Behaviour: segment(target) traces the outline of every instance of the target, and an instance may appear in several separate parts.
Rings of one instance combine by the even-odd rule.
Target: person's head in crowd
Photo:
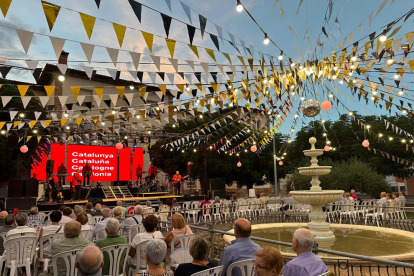
[[[158,224],[158,220],[156,216],[152,215],[149,215],[145,217],[143,221],[143,225],[146,231],[146,232],[150,233],[155,232]]]
[[[217,196],[215,196],[215,203],[220,203],[220,198]]]
[[[209,196],[207,195],[204,196],[204,201],[208,201],[209,200]]]
[[[152,239],[147,243],[146,248],[146,252],[145,256],[146,258],[147,264],[154,266],[159,266],[160,264],[164,259],[167,252],[167,246],[165,242],[163,240],[159,239]]]
[[[259,194],[255,194],[255,198],[258,199],[259,199]]]
[[[83,212],[83,208],[79,205],[75,205],[74,207],[74,211],[75,215],[79,214],[79,213]]]
[[[387,193],[386,196],[386,197],[388,200],[392,200],[392,194],[391,193]]]
[[[264,197],[264,193],[261,193],[260,197]]]
[[[240,218],[236,220],[234,224],[234,233],[236,238],[241,238],[250,237],[251,233],[251,225],[249,221],[243,218]]]
[[[16,218],[16,222],[17,226],[26,226],[28,222],[28,215],[25,213],[19,213],[14,217]]]
[[[106,228],[105,228],[108,235],[109,236],[115,236],[117,235],[120,228],[120,224],[118,220],[115,218],[110,218],[106,223]]]
[[[59,223],[62,217],[62,213],[59,211],[55,211],[51,212],[49,216],[52,223]]]
[[[141,205],[141,203],[138,199],[137,202],[136,200],[134,204],[136,205],[134,206]]]
[[[177,203],[177,199],[175,198],[172,199],[172,204],[176,204]]]
[[[309,252],[311,251],[314,244],[314,236],[310,230],[304,228],[300,228],[295,231],[292,238],[292,248],[294,252],[298,255],[304,252]]]
[[[356,193],[354,189],[351,189],[350,194],[352,195]]]
[[[70,221],[66,223],[64,227],[64,234],[65,238],[78,238],[81,232],[81,225],[79,222],[75,221]]]
[[[205,239],[199,236],[197,236],[190,242],[193,244],[191,244],[189,252],[195,261],[204,261],[208,259],[209,254],[210,250],[210,246],[209,245]]]
[[[165,205],[170,206],[171,206],[171,201],[172,200],[168,199],[165,201]]]
[[[63,210],[68,206],[64,205],[62,205],[59,207],[59,211],[63,213]]]
[[[381,198],[386,197],[386,192],[381,192],[381,195],[380,193]]]
[[[113,213],[114,217],[118,218],[119,217],[122,215],[123,211],[121,207],[119,206],[118,206],[113,209]]]
[[[232,196],[232,200],[235,201],[237,198],[237,194],[233,194]]]
[[[143,209],[142,205],[136,205],[134,209],[134,214],[137,215],[142,215],[143,211]]]
[[[106,218],[111,217],[112,213],[110,208],[104,208],[102,212],[103,219],[104,218]]]
[[[399,196],[405,196],[405,192],[404,191],[400,191],[399,194]]]
[[[4,221],[6,217],[8,214],[8,212],[7,211],[4,211],[0,212],[0,221]]]
[[[15,216],[12,214],[8,215],[7,215],[4,220],[5,221],[5,225],[8,226],[14,226],[16,222]]]
[[[393,199],[397,199],[399,197],[399,193],[398,192],[394,192],[393,195]]]
[[[232,197],[228,194],[226,194],[225,198],[226,200],[230,200],[231,198]]]
[[[88,202],[85,207],[87,209],[85,210],[91,211],[91,210],[93,207],[93,203],[92,202]]]
[[[147,208],[148,207],[151,207],[151,202],[149,199],[146,203]]]
[[[117,206],[122,206],[123,204],[124,203],[120,200],[117,201]]]
[[[88,216],[86,212],[80,212],[78,215],[77,213],[76,220],[78,222],[82,225],[86,225],[88,222]]]
[[[256,254],[254,270],[255,270],[257,276],[278,276],[281,274],[284,264],[284,260],[280,252],[275,247],[266,246],[259,250]]]
[[[38,207],[31,207],[30,210],[30,214],[31,216],[35,216],[38,215]]]
[[[100,270],[103,266],[104,265],[103,258],[103,254],[102,252],[97,246],[93,245],[89,245],[83,249],[78,255],[77,261],[75,262],[75,266],[78,270],[79,275],[93,275],[98,274]]]
[[[96,204],[94,209],[97,211],[102,209],[102,205],[99,203]]]
[[[348,200],[349,200],[350,194],[351,193],[347,192],[344,194],[345,199]]]
[[[72,213],[72,209],[70,207],[66,207],[63,211],[63,216],[70,216]]]
[[[178,229],[184,229],[182,228],[186,227],[186,223],[184,218],[181,214],[177,213],[171,216],[171,224],[173,228]]]

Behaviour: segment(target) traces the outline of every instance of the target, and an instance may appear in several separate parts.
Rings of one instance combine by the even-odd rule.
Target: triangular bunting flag
[[[94,87],[95,90],[100,100],[101,98],[102,100],[102,96],[104,88],[105,87]]]
[[[62,106],[64,106],[68,98],[68,96],[58,96],[60,102]]]
[[[106,47],[106,49],[115,67],[117,66],[117,62],[119,50],[118,49],[110,48]]]
[[[167,38],[169,37],[169,34],[171,23],[172,18],[169,16],[162,13],[160,13],[161,17],[162,17],[163,23]]]
[[[86,57],[89,63],[91,63],[91,59],[92,57],[95,45],[84,43],[80,43]]]
[[[160,71],[160,57],[158,56],[154,56],[152,55],[150,56],[156,67],[157,67],[158,71]]]
[[[17,85],[19,91],[22,99],[23,98],[24,98],[25,95],[29,87],[29,85]]]
[[[137,70],[139,65],[141,54],[139,53],[133,52],[129,52],[134,65],[136,70]]]
[[[15,29],[16,32],[19,38],[23,48],[26,54],[27,54],[28,51],[33,37],[34,32],[30,32],[23,30]]]
[[[62,74],[66,74],[66,73],[68,66],[67,64],[57,64],[58,69],[59,69]]]
[[[158,88],[162,91],[163,95],[166,95],[166,85],[158,85]]]
[[[178,61],[177,59],[169,58],[169,60],[171,63],[176,73],[177,71],[178,73]]]
[[[49,100],[49,97],[47,96],[41,96],[39,97],[38,97],[43,107],[44,109],[46,105]]]
[[[125,95],[125,96],[130,106],[131,104],[132,106],[133,98],[134,94],[132,93],[128,93],[126,94]]]
[[[170,53],[172,59],[174,56],[174,54],[176,41],[171,39],[166,38],[166,43]],[[177,69],[176,71],[178,71]]]
[[[210,49],[207,49],[206,47],[206,51],[215,62],[217,62],[215,56],[214,51]]]
[[[1,96],[1,98],[3,106],[4,107],[9,103],[12,98],[12,96]]]
[[[183,9],[185,12],[191,24],[192,24],[191,13],[190,8],[185,4],[181,1],[180,2],[181,4]]]
[[[122,99],[124,94],[125,88],[125,86],[117,86],[116,88],[118,92],[120,98]]]
[[[190,44],[187,45],[192,49],[192,50],[197,57],[200,58],[199,55],[197,47]]]
[[[1,0],[0,3],[0,9],[1,9],[5,19],[6,16],[8,11],[8,10],[11,4],[12,0]]]
[[[126,27],[122,25],[114,23],[112,23],[113,25],[114,30],[118,39],[118,41],[121,48],[122,46],[126,30]]]
[[[118,94],[110,94],[109,96],[114,106],[116,106],[116,105],[118,98]]]
[[[199,13],[199,17],[200,27],[202,39],[203,39],[205,28],[206,28],[207,18],[206,18],[200,14]]]
[[[81,107],[82,105],[82,104],[86,96],[84,95],[79,95],[77,98],[78,103]]]
[[[23,98],[22,97],[22,101],[24,109],[26,108],[32,97],[28,97],[30,96]]]
[[[101,98],[97,95],[93,95],[93,97],[97,105],[97,108],[99,108],[101,104]]]
[[[128,0],[136,16],[140,23],[141,23],[142,4],[138,2],[137,2],[134,0]]]
[[[55,89],[55,86],[44,86],[44,88],[49,98],[51,97]]]
[[[52,31],[54,25],[60,10],[60,6],[55,5],[48,2],[42,1],[41,0],[42,5],[46,18],[50,31]]]
[[[187,24],[188,33],[189,37],[190,45],[192,45],[195,32],[195,29],[197,29],[193,26]]]
[[[67,123],[68,119],[62,119],[60,120],[61,124],[61,128],[62,127]]]
[[[74,97],[76,101],[80,92],[81,87],[77,86],[72,86],[70,87],[74,96]]]
[[[60,38],[56,37],[51,37],[51,36],[49,37],[55,52],[57,58],[58,60],[60,56],[63,49],[65,43],[65,39]]]
[[[86,32],[89,39],[90,41],[92,33],[94,28],[95,20],[96,22],[96,17],[91,16],[86,14],[80,13],[79,14],[80,16],[84,26]]]
[[[150,52],[152,53],[153,39],[154,35],[150,33],[144,32],[143,31],[141,32],[143,36],[145,41],[146,41],[147,46]]]
[[[82,67],[84,71],[90,80],[92,77],[93,71],[93,67],[90,67],[84,66]]]
[[[33,127],[37,122],[38,121],[30,121],[29,125],[30,127],[31,130]]]
[[[119,72],[115,69],[111,69],[107,68],[107,71],[114,80],[116,80],[117,76],[117,72]]]

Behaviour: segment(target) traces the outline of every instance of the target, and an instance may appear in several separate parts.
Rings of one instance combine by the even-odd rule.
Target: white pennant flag
[[[117,100],[119,95],[117,94],[110,94],[109,96],[114,106],[116,106]]]
[[[17,114],[19,112],[17,111],[9,111],[10,117],[11,118],[10,121],[14,121],[13,120]]]
[[[163,92],[161,91],[157,91],[155,92],[156,94],[159,98],[161,100],[163,96]]]
[[[58,96],[60,102],[62,106],[64,106],[68,98],[68,96]]]
[[[209,63],[201,62],[201,65],[206,74],[209,74]]]
[[[178,72],[178,61],[177,59],[169,58],[169,60],[174,68],[176,73]]]
[[[9,103],[12,98],[12,96],[1,96],[1,98],[3,106],[4,107]]]
[[[28,96],[27,96],[23,98],[21,98],[24,108],[25,109],[30,101],[32,97]]]
[[[57,66],[61,73],[64,74],[66,73],[68,66],[67,64],[57,64]]]
[[[79,95],[77,99],[79,105],[81,106],[86,96],[84,95]]]
[[[48,102],[49,101],[49,97],[47,96],[40,96],[38,97],[43,107],[44,108]]]
[[[34,112],[35,116],[35,120],[38,120],[40,116],[42,113],[43,112]]]
[[[152,84],[155,84],[156,82],[156,75],[158,75],[154,72],[149,72],[147,73],[150,79]]]
[[[25,125],[24,121],[22,124],[21,122],[18,126],[18,129],[20,129]]]
[[[25,61],[28,67],[31,71],[32,75],[37,66],[39,62],[40,61],[34,60],[27,60]]]
[[[222,41],[223,45],[224,44],[223,40],[222,29],[220,26],[216,25],[215,25],[217,32],[219,36]]]
[[[110,69],[108,68],[107,70],[110,75],[113,79],[114,80],[116,80],[117,70],[115,69]]]
[[[15,29],[15,30],[26,53],[27,54],[29,48],[33,37],[33,32],[24,31],[24,30]]]
[[[181,4],[183,9],[185,12],[191,24],[192,24],[191,12],[189,7],[187,5],[180,1]]]
[[[91,61],[95,45],[84,43],[80,43],[86,57],[89,63],[91,63]]]
[[[160,58],[161,57],[157,56],[150,55],[151,58],[158,70],[159,72],[160,70]]]
[[[138,69],[139,63],[141,55],[140,53],[130,52],[129,52],[133,62],[133,63],[135,67],[137,71]]]
[[[129,105],[132,105],[134,94],[132,93],[126,93],[128,94],[124,94],[128,101]],[[146,92],[145,94],[147,94]]]
[[[110,48],[106,47],[106,49],[115,67],[117,66],[117,62],[119,51],[118,49]]]
[[[43,128],[46,128],[46,124],[45,121],[41,120],[43,121],[40,121],[41,124]]]
[[[49,37],[55,52],[57,58],[58,60],[60,56],[63,49],[65,43],[65,39],[49,36],[51,37]]]
[[[82,67],[83,69],[87,75],[90,80],[92,77],[93,71],[93,67],[82,66],[84,67]]]
[[[98,95],[93,95],[94,98],[96,103],[97,103],[97,107],[98,109],[101,104],[101,100]]]
[[[191,67],[193,71],[195,71],[194,62],[189,60],[186,60],[186,61],[190,67]]]
[[[7,131],[9,131],[13,124],[14,123],[8,123],[6,124],[7,128]]]
[[[225,67],[221,64],[216,64],[216,68],[217,66],[223,75],[226,74],[224,72],[224,68],[222,67]]]
[[[172,85],[173,83],[174,85],[174,81],[175,75],[174,73],[166,73],[167,77]]]
[[[170,93],[175,97],[177,97],[178,93],[178,91],[176,90],[170,90]]]

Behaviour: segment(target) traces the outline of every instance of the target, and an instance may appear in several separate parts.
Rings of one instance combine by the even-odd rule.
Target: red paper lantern
[[[324,151],[327,151],[325,152],[330,151],[330,148],[327,144],[324,148]]]
[[[241,161],[240,163],[239,161],[237,164],[238,167],[241,167],[242,165]]]
[[[24,153],[28,152],[28,147],[26,145],[22,145],[24,146],[21,146],[20,150],[23,154]]]
[[[123,144],[121,143],[117,143],[116,145],[116,149],[119,150],[123,149]]]
[[[368,147],[370,144],[368,140],[364,140],[362,143],[362,144],[364,147]]]
[[[281,162],[280,160],[279,165],[282,166],[283,164],[282,160]]]
[[[256,152],[257,150],[256,144],[255,146],[254,144],[251,148],[252,153],[253,152]]]
[[[321,108],[326,111],[330,109],[332,105],[330,101],[325,100],[321,105]]]

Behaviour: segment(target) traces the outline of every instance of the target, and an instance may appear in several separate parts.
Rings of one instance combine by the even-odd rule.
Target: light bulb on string
[[[387,36],[384,34],[382,34],[379,38],[380,41],[383,42],[387,40]]]
[[[399,79],[400,77],[400,75],[399,74],[395,74],[394,77],[394,79]]]
[[[242,12],[244,8],[243,7],[243,6],[240,1],[241,0],[237,0],[237,4],[236,9],[238,12]]]
[[[394,60],[391,58],[390,58],[387,60],[387,64],[390,65],[394,63]]]
[[[404,93],[403,89],[402,91],[401,89],[398,93],[399,95],[403,95]]]
[[[280,61],[283,60],[283,50],[278,57],[279,62]]]
[[[270,40],[268,36],[267,37],[267,33],[265,33],[265,37],[263,42],[266,46],[267,45],[270,43]]]

